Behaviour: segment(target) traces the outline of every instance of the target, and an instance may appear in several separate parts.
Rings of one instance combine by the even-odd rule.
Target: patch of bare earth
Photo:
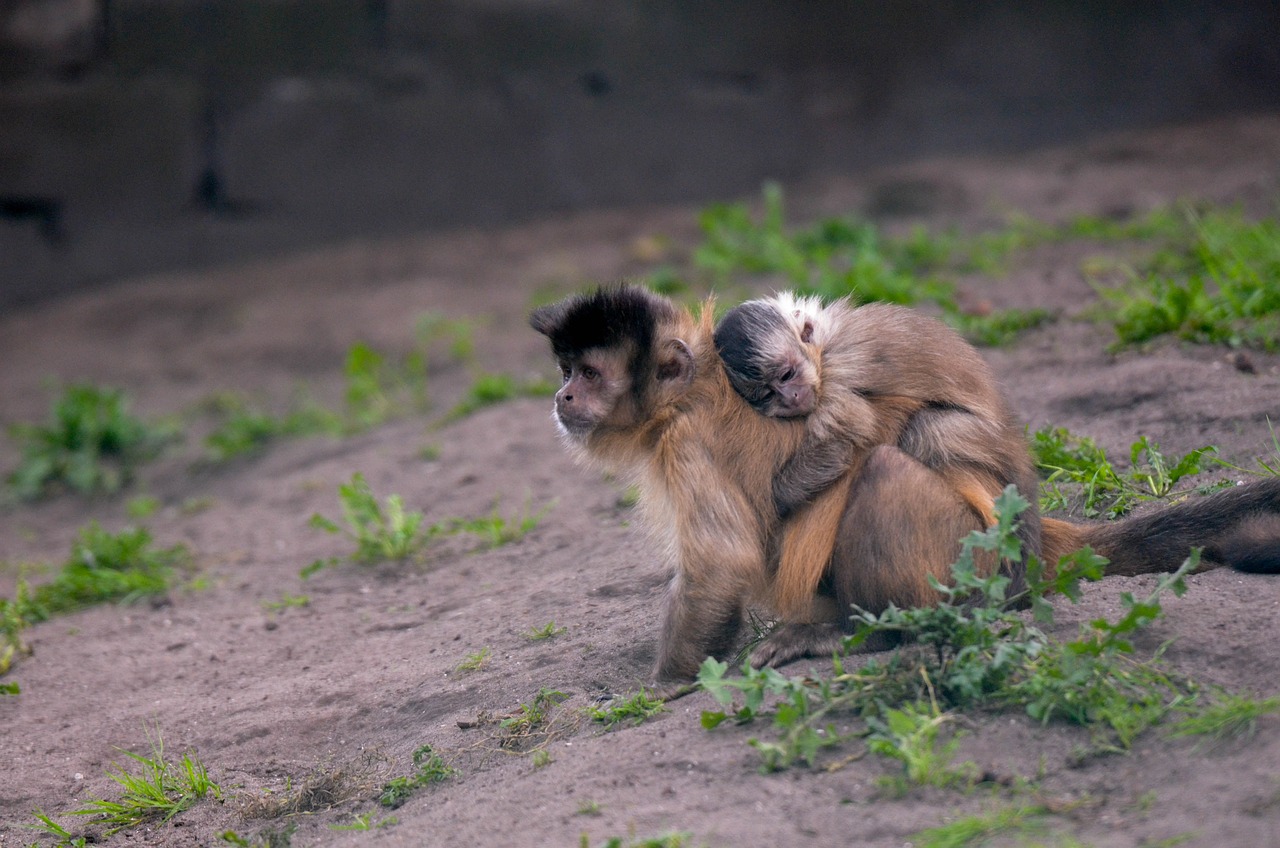
[[[228,829],[250,838],[296,825],[292,845],[561,845],[678,830],[712,846],[837,845],[902,846],[914,831],[1011,802],[1001,792],[921,790],[885,798],[874,781],[892,766],[868,757],[831,772],[801,768],[764,776],[746,739],[767,727],[701,729],[709,697],[693,694],[644,725],[605,732],[573,711],[640,686],[652,662],[664,564],[614,482],[574,467],[556,440],[546,400],[511,401],[442,427],[431,426],[473,381],[473,368],[552,377],[543,341],[524,325],[534,293],[634,274],[667,236],[679,247],[694,240],[694,208],[599,213],[502,230],[351,243],[288,259],[131,281],[0,314],[0,415],[6,423],[44,419],[50,377],[124,387],[145,416],[181,412],[212,393],[232,389],[281,405],[301,380],[324,402],[337,402],[343,353],[357,340],[391,352],[410,348],[413,316],[428,309],[476,319],[479,364],[431,363],[432,413],[395,420],[356,437],[279,442],[258,455],[217,466],[197,465],[198,438],[143,469],[137,489],[158,497],[162,508],[146,522],[161,544],[186,543],[207,586],[174,590],[163,603],[100,607],[35,625],[25,634],[34,650],[6,677],[22,694],[0,698],[0,845],[30,845],[33,809],[57,814],[118,791],[105,773],[123,749],[146,751],[146,729],[158,727],[170,752],[194,750],[226,792],[159,826],[119,833],[109,845],[215,845]],[[1266,452],[1269,419],[1280,422],[1280,359],[1253,353],[1254,374],[1233,368],[1226,350],[1170,344],[1109,356],[1107,330],[1072,318],[1093,296],[1078,270],[1088,248],[1047,246],[1024,256],[1003,279],[965,278],[965,295],[1001,306],[1050,305],[1064,318],[987,355],[1030,426],[1063,425],[1121,453],[1141,433],[1178,452],[1212,442],[1241,465]],[[796,217],[869,208],[895,186],[923,187],[931,220],[979,230],[1012,208],[1044,220],[1145,209],[1191,197],[1269,214],[1280,194],[1280,116],[1262,116],[1110,137],[1076,147],[1002,158],[934,161],[791,189]],[[962,754],[995,775],[1035,779],[1040,797],[1063,805],[1049,826],[1090,845],[1262,846],[1280,844],[1280,718],[1264,717],[1253,740],[1212,748],[1152,731],[1128,755],[1077,758],[1085,732],[1011,713],[970,715]],[[1204,681],[1263,696],[1280,690],[1280,653],[1272,639],[1280,613],[1280,580],[1217,570],[1190,578],[1191,588],[1141,640],[1147,650],[1169,639],[1171,666]],[[485,551],[453,538],[416,567],[339,565],[302,580],[300,569],[350,546],[307,525],[312,512],[338,516],[337,486],[359,470],[379,495],[396,493],[431,521],[553,504],[540,525],[519,542]],[[78,529],[92,519],[123,527],[126,499],[63,498],[0,512],[0,595],[12,596],[20,562],[62,562]],[[387,812],[373,800],[385,779],[413,773],[412,751],[427,743],[459,772]],[[1059,603],[1060,631],[1119,608],[1119,594],[1151,586],[1151,579],[1110,579],[1089,587],[1079,608]],[[500,724],[545,688],[568,694],[545,736],[509,741]],[[397,822],[369,832],[332,830],[369,811]],[[527,631],[553,620],[565,633],[533,641]],[[486,647],[489,659],[476,671],[457,666]],[[310,603],[276,610],[266,605],[303,594]],[[17,452],[5,444],[0,467],[12,468]]]

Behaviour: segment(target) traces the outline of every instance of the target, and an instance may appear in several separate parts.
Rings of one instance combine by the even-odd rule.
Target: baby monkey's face
[[[776,418],[798,418],[811,414],[818,402],[820,374],[813,345],[813,323],[806,311],[796,308],[784,308],[775,300],[746,302],[725,315],[716,331],[717,347],[733,388],[759,413]]]
[[[779,358],[768,364],[770,377],[766,382],[760,403],[754,405],[762,413],[773,417],[788,418],[804,417],[812,413],[817,404],[818,392],[818,377],[813,362],[806,356],[802,345],[797,342]]]

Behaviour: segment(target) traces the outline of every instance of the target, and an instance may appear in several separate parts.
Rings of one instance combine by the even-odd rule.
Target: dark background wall
[[[0,307],[143,271],[224,261],[354,236],[501,223],[602,206],[724,198],[755,191],[763,179],[798,180],[934,154],[1010,150],[1067,142],[1100,131],[1200,118],[1227,111],[1280,109],[1280,4],[1269,2],[1095,2],[1066,0],[918,2],[591,0],[0,0]]]

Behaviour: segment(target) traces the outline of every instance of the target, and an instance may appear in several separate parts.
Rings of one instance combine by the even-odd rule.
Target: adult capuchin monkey
[[[665,533],[675,561],[659,635],[654,678],[661,682],[691,680],[705,656],[725,657],[735,646],[747,602],[775,603],[770,570],[782,524],[773,497],[773,479],[806,440],[804,421],[760,415],[734,391],[715,345],[710,302],[698,318],[667,299],[635,287],[621,286],[576,296],[532,312],[531,326],[548,338],[565,381],[555,398],[554,415],[569,448],[579,459],[629,474],[639,485],[653,528]],[[847,627],[852,603],[877,613],[890,602],[903,606],[936,598],[927,576],[946,580],[963,536],[986,523],[958,491],[933,470],[888,439],[881,441],[831,488],[843,493],[843,510],[836,518],[834,550],[806,618],[779,628],[768,638],[764,661],[779,663],[801,655],[829,653]],[[1280,531],[1270,533],[1280,509],[1280,479],[1263,481],[1119,522],[1082,526],[1044,519],[1041,550],[1047,564],[1087,544],[1112,561],[1108,573],[1130,574],[1173,569],[1195,545],[1204,547],[1206,561],[1273,566],[1280,557]],[[887,433],[903,426],[918,406],[891,397],[870,399]]]
[[[780,518],[787,522],[774,579],[776,609],[785,619],[803,618],[829,562],[847,489],[831,485],[857,469],[876,445],[891,444],[932,471],[968,505],[981,525],[994,523],[994,499],[1011,483],[1027,494],[1034,492],[1037,478],[1019,425],[982,357],[949,326],[913,310],[883,303],[854,308],[846,299],[824,306],[818,298],[782,293],[770,298],[748,301],[726,312],[713,335],[732,387],[760,414],[805,420],[805,440],[773,480],[773,499]],[[1019,527],[1024,556],[1041,555],[1039,515],[1026,514]],[[1013,592],[1020,591],[1021,569],[1012,569]],[[899,413],[886,419],[887,406]]]

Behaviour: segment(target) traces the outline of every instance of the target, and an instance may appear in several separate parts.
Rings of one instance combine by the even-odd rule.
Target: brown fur
[[[828,568],[837,538],[841,520],[847,508],[849,484],[857,473],[852,469],[831,487],[819,494],[815,500],[802,508],[789,519],[783,532],[781,548],[771,584],[772,608],[783,621],[806,622],[815,620],[814,606],[819,582]]]
[[[566,383],[557,396],[557,414],[571,449],[584,461],[605,464],[639,483],[652,528],[665,532],[676,570],[669,584],[654,676],[660,680],[689,679],[707,655],[724,655],[737,639],[745,604],[752,598],[767,600],[766,552],[776,545],[779,525],[770,497],[771,478],[804,437],[802,424],[758,416],[738,397],[728,382],[712,343],[711,303],[704,307],[701,320],[657,297],[631,288],[597,293],[598,303],[582,297],[534,312],[533,326],[551,338],[566,374]],[[636,298],[649,303],[654,319],[650,350],[660,352],[653,363],[637,370],[619,369],[616,351],[627,347],[625,338],[604,351],[593,347],[577,350],[568,327],[579,312],[603,320]],[[564,426],[584,403],[595,404],[594,423],[572,432]],[[583,364],[604,372],[606,377],[589,383],[580,377]],[[634,351],[628,358],[628,367],[644,358]],[[588,402],[594,387],[607,397]],[[664,367],[678,376],[665,380],[660,376]]]
[[[751,303],[747,309],[774,309],[782,319],[746,325],[775,338],[753,338],[762,373],[778,373],[770,359],[781,359],[794,367],[793,389],[798,382],[818,399],[806,419],[806,440],[788,467],[784,488],[814,500],[787,519],[774,580],[774,608],[786,620],[803,621],[821,580],[828,571],[837,533],[831,522],[848,500],[843,490],[874,446],[895,444],[930,468],[986,523],[993,521],[993,501],[1010,482],[1030,492],[1035,482],[1022,434],[985,361],[950,328],[940,322],[903,307],[877,303],[854,308],[845,300],[823,306],[817,299],[784,294]],[[825,460],[817,460],[815,484],[805,480],[805,456],[828,452],[833,443],[842,446],[836,458],[841,477],[827,489]],[[1024,527],[1024,542],[1031,554],[1038,550],[1038,528],[1033,520]]]
[[[768,564],[775,551],[802,552],[807,541],[784,539],[772,494],[773,478],[807,438],[805,423],[760,415],[734,391],[714,346],[709,303],[699,320],[660,296],[626,287],[578,297],[535,311],[530,323],[549,338],[566,378],[556,400],[556,415],[569,445],[580,458],[628,473],[639,485],[654,528],[665,533],[674,562],[659,639],[654,678],[665,681],[690,679],[706,656],[726,657],[736,643],[745,604],[754,599],[778,605],[777,592],[791,576],[771,579]],[[851,604],[877,613],[891,603],[903,607],[934,603],[938,599],[927,578],[946,581],[964,535],[989,523],[990,507],[980,493],[992,488],[981,467],[956,463],[969,477],[938,469],[895,444],[877,444],[803,514],[818,547],[834,544],[817,585],[752,657],[757,664],[777,664],[796,657],[830,652],[848,626]],[[1280,479],[1259,482],[1122,521],[1086,526],[1045,519],[1042,550],[1047,564],[1087,544],[1112,561],[1109,573],[1132,574],[1175,568],[1194,546],[1204,546],[1206,560],[1264,571],[1280,569]],[[1034,526],[1037,550],[1041,541],[1039,517],[1034,505],[1022,518]],[[1021,562],[1007,564],[1016,586],[1025,574]],[[1016,469],[1031,466],[1026,450],[1010,459]],[[945,418],[928,423],[946,433]]]

